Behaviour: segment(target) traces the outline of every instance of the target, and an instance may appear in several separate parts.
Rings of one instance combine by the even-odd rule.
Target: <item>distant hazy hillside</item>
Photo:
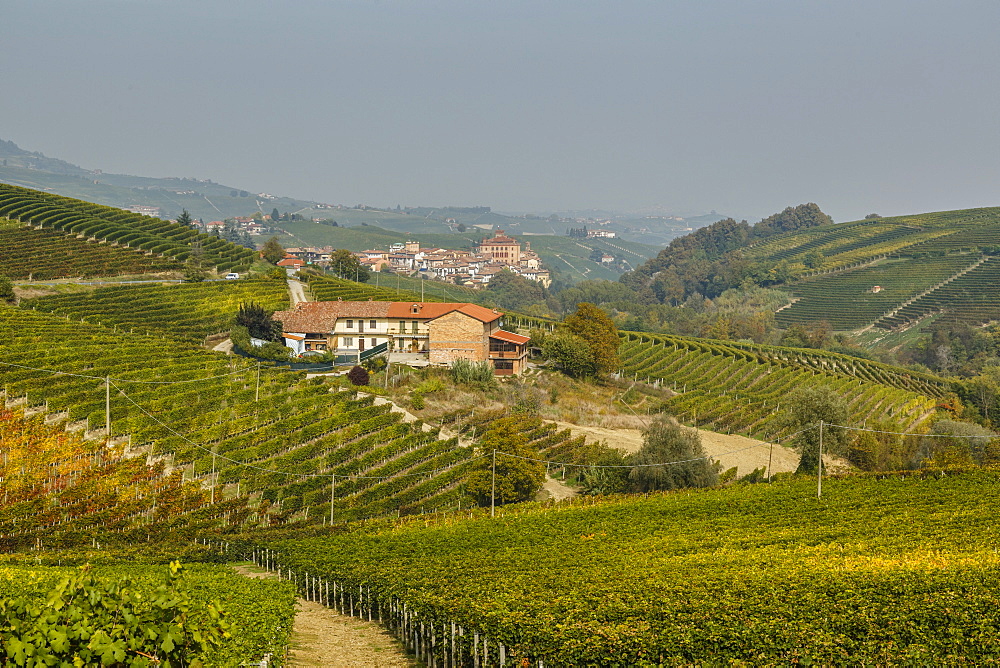
[[[212,220],[251,214],[256,211],[270,212],[275,208],[282,212],[293,212],[314,207],[316,203],[281,197],[270,199],[237,188],[203,180],[187,178],[155,178],[103,173],[99,170],[88,170],[64,161],[21,149],[14,142],[0,140],[0,182],[41,190],[118,208],[126,208],[139,205],[155,207],[160,210],[160,217],[173,219],[185,208],[196,218]]]

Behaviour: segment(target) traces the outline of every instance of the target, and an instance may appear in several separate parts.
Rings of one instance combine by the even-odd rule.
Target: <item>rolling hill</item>
[[[976,326],[1000,319],[1000,297],[993,288],[997,283],[1000,266],[995,256],[1000,250],[1000,208],[984,208],[882,218],[822,226],[774,237],[746,248],[740,254],[749,261],[771,263],[784,262],[799,278],[782,286],[795,296],[795,303],[776,314],[780,326],[814,323],[825,318],[836,330],[905,329],[924,322],[960,323]],[[804,263],[810,252],[820,265],[808,270]]]

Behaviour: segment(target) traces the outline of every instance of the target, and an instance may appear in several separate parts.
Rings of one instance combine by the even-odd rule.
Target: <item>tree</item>
[[[237,326],[246,327],[251,337],[274,342],[281,342],[282,327],[281,323],[273,319],[273,313],[266,310],[260,305],[253,302],[240,304],[235,321]]]
[[[628,476],[632,489],[637,492],[713,486],[718,483],[718,465],[707,458],[697,430],[683,428],[669,416],[659,416],[646,431],[642,448],[628,460],[633,467]]]
[[[802,387],[792,392],[788,399],[785,413],[779,420],[780,426],[788,428],[795,432],[801,432],[796,437],[796,444],[800,451],[799,472],[813,473],[817,471],[821,432],[819,426],[823,420],[822,441],[824,453],[841,454],[845,451],[850,441],[850,434],[847,430],[825,425],[848,425],[849,414],[846,402],[830,388],[824,385],[809,387]]]
[[[804,258],[803,263],[807,268],[814,269],[821,267],[823,263],[824,257],[823,253],[817,250],[814,250],[807,253]]]
[[[466,492],[482,506],[489,506],[493,497],[493,451],[497,450],[495,472],[496,504],[502,504],[532,500],[545,480],[545,466],[540,462],[528,460],[539,457],[537,451],[531,447],[523,431],[524,416],[512,416],[494,421],[482,437],[482,451],[486,456],[478,460],[476,466],[467,479]]]
[[[488,291],[493,298],[497,306],[503,309],[523,311],[527,310],[532,306],[545,301],[546,291],[540,283],[526,279],[506,268],[493,276],[487,286]]]
[[[559,369],[568,375],[574,377],[585,377],[593,375],[596,371],[597,366],[591,349],[585,340],[578,336],[567,333],[558,333],[546,337],[542,347],[543,355]]]
[[[367,282],[370,278],[370,273],[368,269],[361,264],[357,256],[348,250],[344,249],[337,249],[331,256],[329,268],[339,276],[351,280],[356,280],[359,282]]]
[[[271,215],[271,219],[273,222],[277,222],[279,220],[280,216],[278,209],[275,207],[272,211]]]
[[[993,432],[977,424],[947,419],[941,419],[935,423],[929,436],[922,437],[916,460],[913,464],[934,468],[965,467],[995,464],[1000,458],[1000,438]]]
[[[181,214],[177,218],[175,222],[180,225],[187,227],[191,227],[195,224],[191,216],[187,210],[183,209]]]
[[[618,351],[620,341],[616,325],[603,310],[591,303],[584,302],[577,305],[577,310],[565,319],[565,324],[568,331],[584,340],[590,349],[596,372],[607,372],[617,370],[620,366]]]
[[[263,258],[272,264],[276,264],[285,257],[285,251],[276,237],[271,237],[264,245],[262,249]]]

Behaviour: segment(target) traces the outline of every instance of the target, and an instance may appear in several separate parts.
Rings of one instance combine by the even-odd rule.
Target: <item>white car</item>
[[[239,273],[233,272],[231,272],[226,275],[226,280],[238,280],[240,277]]]

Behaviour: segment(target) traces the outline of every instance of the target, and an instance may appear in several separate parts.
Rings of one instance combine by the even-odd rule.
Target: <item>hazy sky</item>
[[[1000,2],[882,0],[878,2],[547,0],[304,0],[276,1],[158,0],[0,0],[0,138],[92,169],[155,176],[193,176],[253,190],[336,203],[381,205],[489,205],[500,211],[650,207],[760,217],[794,204],[813,200],[840,222],[876,212],[884,215],[1000,204]]]

